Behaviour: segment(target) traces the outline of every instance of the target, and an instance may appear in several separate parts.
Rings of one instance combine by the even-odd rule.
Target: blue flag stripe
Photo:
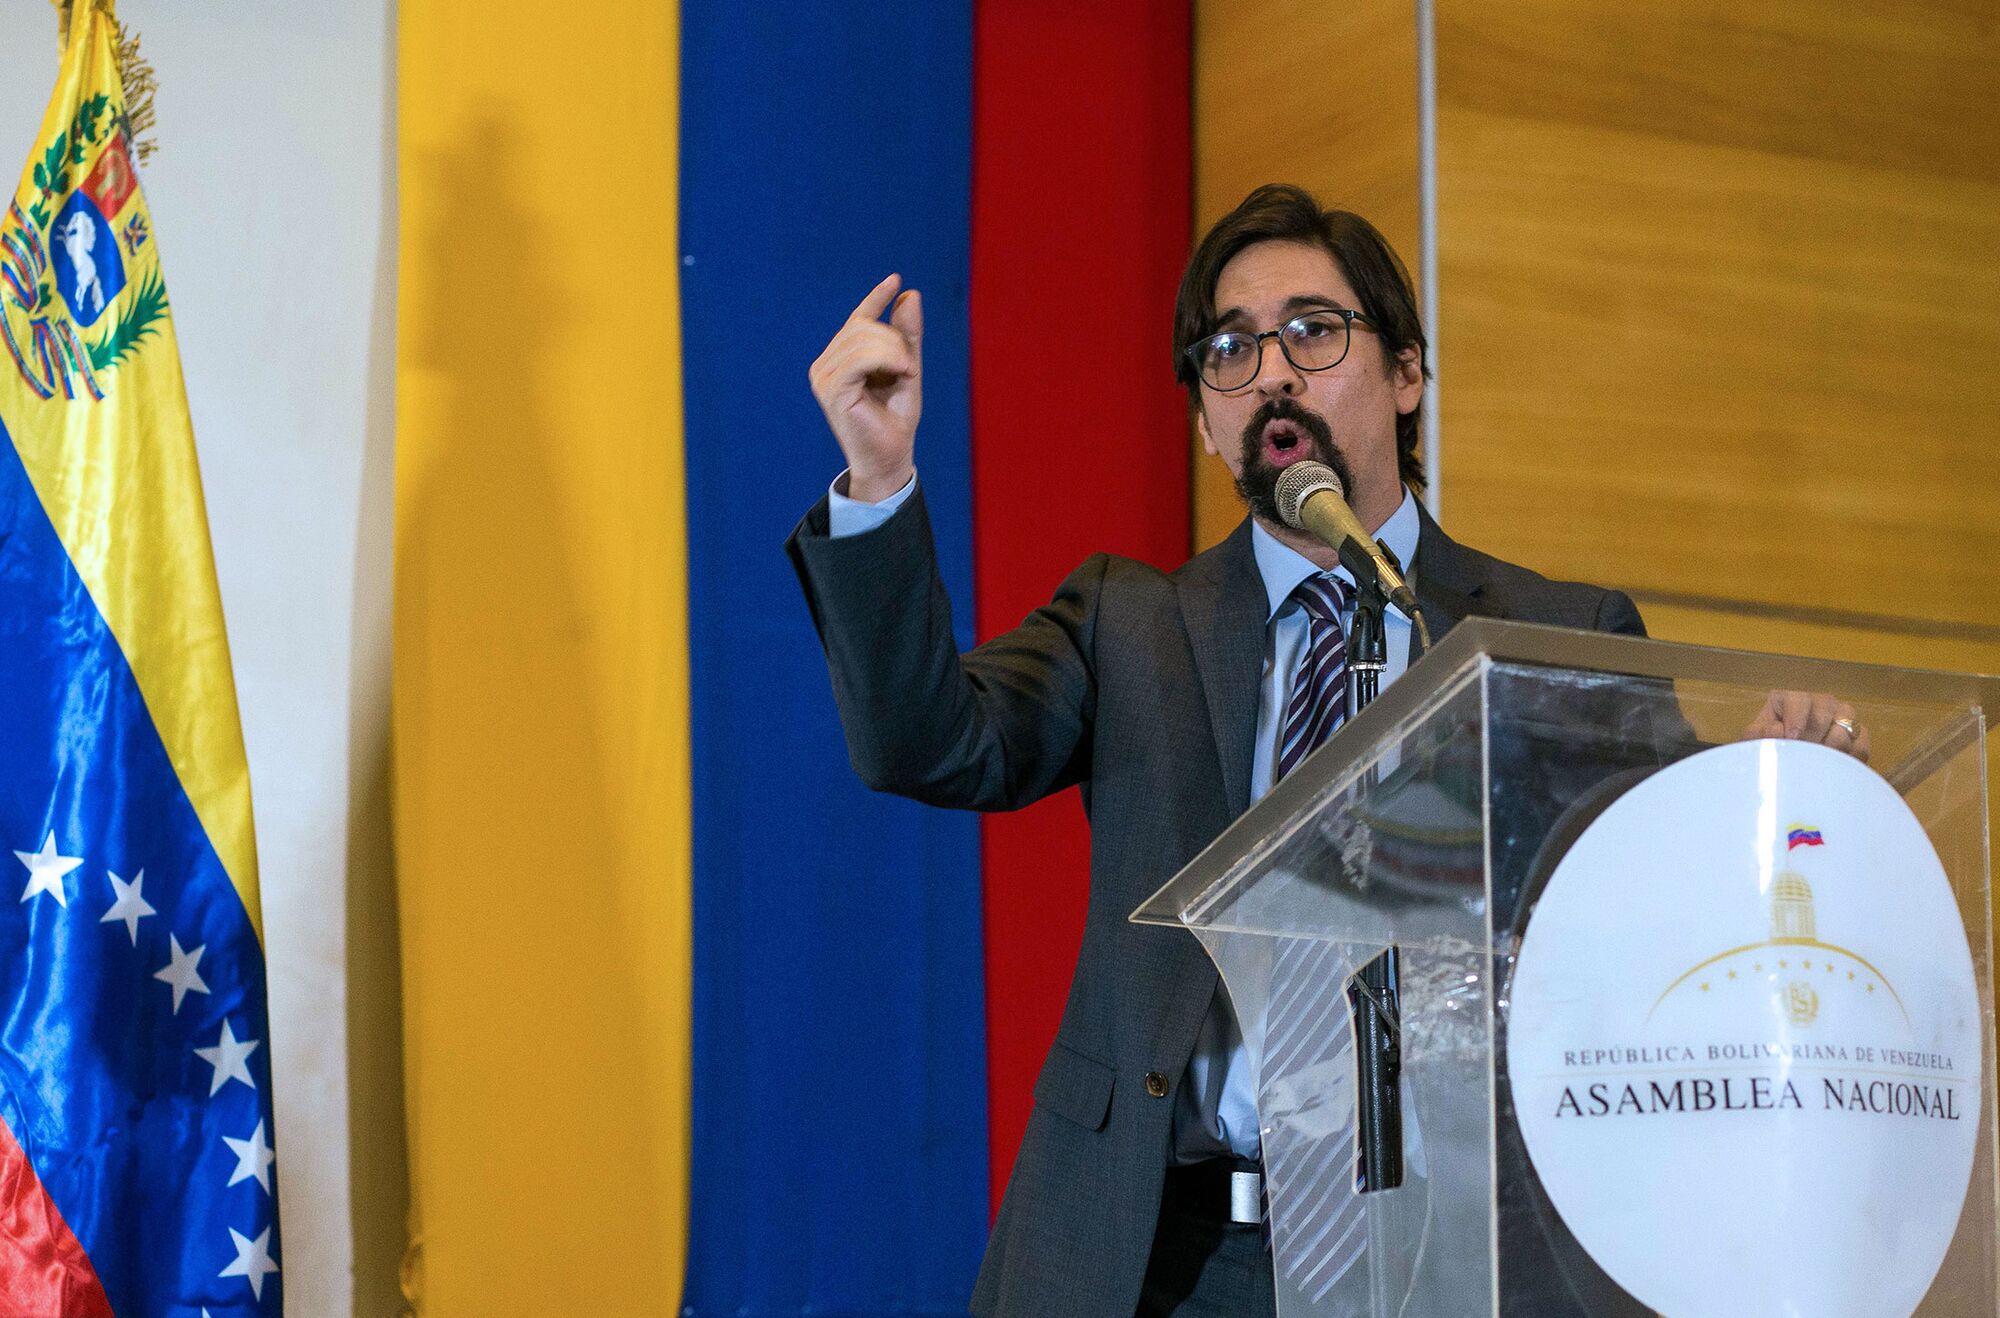
[[[94,1264],[119,1318],[176,1315],[277,1315],[282,1310],[280,1275],[265,1277],[259,1302],[243,1277],[220,1275],[239,1255],[229,1231],[254,1239],[269,1227],[268,1252],[281,1259],[275,1223],[275,1170],[228,1185],[240,1161],[223,1139],[250,1140],[260,1122],[271,1141],[269,1046],[261,946],[174,772],[120,648],[79,578],[0,423],[0,875],[0,959],[0,1112]],[[55,879],[66,905],[48,889],[17,901],[31,886],[31,868],[13,853],[38,853],[50,837],[59,856],[80,862]],[[196,1053],[225,1039],[258,1042],[239,1065],[255,1086],[230,1078],[211,1096],[217,1070]],[[187,961],[202,950],[178,1007],[175,986],[155,976],[174,962],[173,939]],[[121,904],[111,876],[138,890]]]

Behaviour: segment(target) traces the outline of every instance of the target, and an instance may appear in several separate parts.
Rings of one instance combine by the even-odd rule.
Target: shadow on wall
[[[370,311],[366,417],[356,534],[350,658],[347,859],[345,902],[349,1192],[353,1318],[394,1318],[405,1311],[398,1276],[408,1237],[410,1194],[404,1087],[400,936],[395,887],[390,776],[390,643],[394,513],[397,216],[395,164],[396,86],[394,14],[385,13],[381,219]]]
[[[661,1002],[676,970],[657,963],[672,908],[659,889],[668,860],[647,833],[669,803],[645,800],[668,715],[646,661],[667,638],[642,639],[660,572],[633,517],[657,497],[618,455],[626,436],[592,418],[607,403],[591,396],[632,366],[590,352],[609,339],[604,310],[643,296],[641,289],[588,287],[574,273],[591,259],[555,247],[565,228],[530,209],[538,142],[505,103],[484,108],[445,153],[405,155],[404,224],[417,226],[402,261],[395,563],[394,797],[400,894],[413,1228],[421,1233],[405,1279],[420,1313],[649,1315],[680,1288],[679,1256],[660,1247],[685,1195],[659,1119],[671,1074]]]

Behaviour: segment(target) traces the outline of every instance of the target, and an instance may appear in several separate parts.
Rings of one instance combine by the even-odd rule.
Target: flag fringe
[[[125,98],[123,124],[134,155],[140,164],[148,162],[159,147],[152,134],[156,124],[155,103],[158,87],[155,70],[141,53],[139,36],[118,19],[115,12],[115,0],[50,0],[59,13],[59,45],[67,51],[74,11],[80,5],[89,5],[101,11],[112,20],[116,39],[118,71]]]
[[[148,162],[159,146],[152,135],[156,122],[155,102],[158,86],[156,72],[140,51],[140,36],[114,18],[119,74],[125,97],[124,124],[132,150],[140,165]]]

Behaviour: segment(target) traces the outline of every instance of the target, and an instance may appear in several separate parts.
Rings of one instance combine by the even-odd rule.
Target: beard
[[[1263,431],[1271,421],[1283,419],[1295,424],[1306,433],[1307,460],[1315,460],[1334,470],[1349,498],[1353,495],[1353,479],[1347,462],[1335,445],[1330,427],[1322,417],[1287,398],[1277,398],[1262,406],[1247,423],[1241,435],[1241,464],[1234,485],[1253,516],[1274,525],[1285,526],[1276,504],[1275,487],[1283,468],[1270,463],[1264,454]]]

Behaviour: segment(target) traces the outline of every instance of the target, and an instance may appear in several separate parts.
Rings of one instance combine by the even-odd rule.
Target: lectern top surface
[[[1135,922],[1182,925],[1221,917],[1236,889],[1223,880],[1244,875],[1311,816],[1339,814],[1350,836],[1357,827],[1377,835],[1372,845],[1404,848],[1418,869],[1480,887],[1478,840],[1448,845],[1444,835],[1482,829],[1481,796],[1547,773],[1609,777],[1729,739],[1771,690],[1828,691],[1853,704],[1874,734],[1875,765],[1898,791],[1910,792],[1980,739],[1988,707],[2000,707],[2000,678],[1740,651],[1475,617],[1458,626],[1130,916]],[[1488,724],[1496,719],[1514,735],[1490,744]],[[1505,763],[1490,762],[1496,746]]]

